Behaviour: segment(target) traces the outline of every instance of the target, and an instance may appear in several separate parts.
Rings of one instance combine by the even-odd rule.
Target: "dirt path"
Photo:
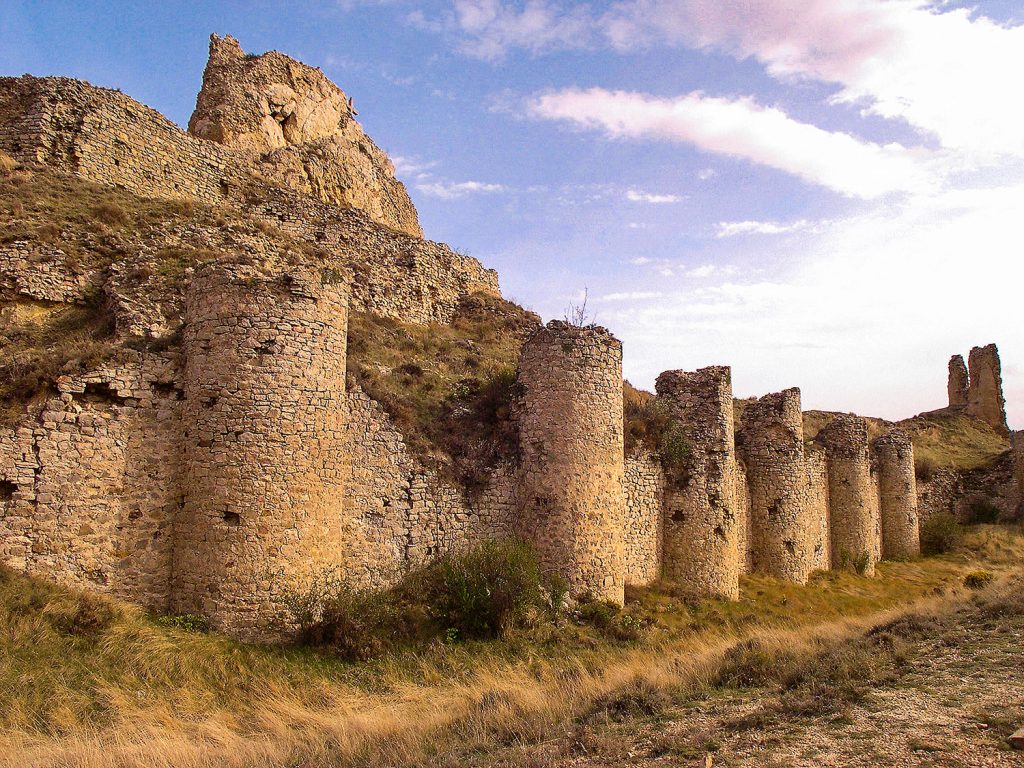
[[[631,720],[588,729],[560,756],[535,754],[525,765],[591,768],[602,766],[712,766],[775,768],[877,768],[883,766],[940,766],[952,768],[1024,767],[1024,753],[1010,750],[1005,738],[1024,722],[1024,617],[972,613],[945,624],[933,634],[915,643],[894,679],[872,688],[860,701],[823,716],[804,717],[781,707],[777,690],[724,691],[681,708],[673,708],[655,721]]]

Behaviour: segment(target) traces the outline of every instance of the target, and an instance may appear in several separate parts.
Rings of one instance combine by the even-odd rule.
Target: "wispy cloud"
[[[821,225],[801,219],[793,222],[783,223],[771,221],[746,221],[718,222],[717,227],[716,237],[721,238],[733,237],[739,235],[755,234],[764,235],[779,235],[806,231]]]
[[[608,138],[662,140],[686,143],[710,152],[739,157],[786,172],[852,197],[875,198],[890,193],[925,189],[934,182],[913,152],[897,144],[881,145],[860,140],[846,133],[829,131],[795,120],[777,108],[762,106],[750,98],[729,99],[707,96],[698,91],[672,100],[635,92],[571,88],[532,96],[526,107],[533,118],[560,121],[582,128],[601,131]]]
[[[671,194],[657,194],[634,189],[628,189],[625,194],[626,199],[630,201],[651,204],[659,204],[678,203],[685,199],[683,196]]]
[[[606,294],[598,297],[599,300],[612,302],[623,301],[638,301],[659,298],[665,295],[659,291],[628,291],[626,292],[618,292]]]
[[[464,197],[468,195],[486,193],[495,193],[505,191],[506,187],[500,184],[472,181],[448,182],[439,181],[417,184],[415,189],[430,196],[449,200]]]

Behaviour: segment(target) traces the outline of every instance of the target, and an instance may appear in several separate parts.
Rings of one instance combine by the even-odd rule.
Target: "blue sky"
[[[234,35],[250,53],[277,49],[320,68],[354,98],[365,129],[392,157],[416,204],[427,236],[472,254],[500,272],[504,293],[551,319],[586,292],[593,315],[625,341],[625,376],[648,388],[660,370],[730,363],[739,397],[800,385],[806,408],[829,408],[897,418],[944,405],[947,357],[992,340],[1000,344],[1011,424],[1024,428],[1024,329],[1021,296],[1024,190],[1024,10],[1016,0],[967,4],[918,0],[627,0],[581,4],[554,0],[433,2],[56,2],[0,2],[0,74],[61,74],[120,89],[184,125],[194,105],[211,32]]]

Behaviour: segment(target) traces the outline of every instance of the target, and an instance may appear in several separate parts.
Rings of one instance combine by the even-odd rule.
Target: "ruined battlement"
[[[918,489],[912,435],[892,428],[869,444],[865,419],[841,414],[807,442],[799,388],[734,403],[730,367],[664,371],[658,378],[641,441],[625,450],[621,343],[605,328],[553,321],[539,328],[498,300],[497,274],[446,246],[422,240],[414,209],[387,158],[360,129],[352,100],[318,71],[276,52],[247,57],[234,39],[215,37],[188,133],[123,94],[64,78],[0,78],[0,149],[21,163],[19,182],[97,195],[96,184],[120,190],[118,201],[187,200],[194,215],[160,214],[129,227],[104,228],[101,253],[54,225],[48,238],[36,237],[40,217],[14,221],[24,235],[0,245],[0,318],[15,323],[87,308],[105,323],[100,361],[62,369],[0,429],[0,560],[19,569],[114,595],[160,612],[199,613],[236,638],[268,640],[287,628],[286,597],[327,573],[360,585],[384,585],[404,568],[476,542],[515,535],[533,542],[547,572],[563,575],[574,598],[586,595],[623,603],[625,587],[666,580],[682,591],[736,600],[747,571],[802,584],[815,569],[852,568],[870,576],[878,559],[917,556],[921,516],[961,504],[991,477],[939,470]],[[432,463],[388,403],[387,389],[372,397],[374,378],[348,373],[349,352],[368,348],[355,323],[385,319],[388,342],[459,329],[473,301],[495,314],[483,332],[499,333],[503,366],[519,359],[515,379],[503,370],[494,446],[471,479]],[[999,354],[991,344],[949,361],[950,406],[1006,432]],[[997,467],[1017,504],[1024,493],[1024,455],[1019,438]],[[467,371],[480,364],[475,340],[461,330]],[[481,378],[458,381],[444,407],[458,398]]]

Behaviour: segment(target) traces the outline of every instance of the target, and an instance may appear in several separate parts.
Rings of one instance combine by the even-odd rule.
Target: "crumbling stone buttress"
[[[897,560],[917,557],[920,553],[919,521],[913,445],[910,436],[902,430],[895,429],[874,440],[873,446],[879,477],[879,497],[882,537],[882,558]]]

